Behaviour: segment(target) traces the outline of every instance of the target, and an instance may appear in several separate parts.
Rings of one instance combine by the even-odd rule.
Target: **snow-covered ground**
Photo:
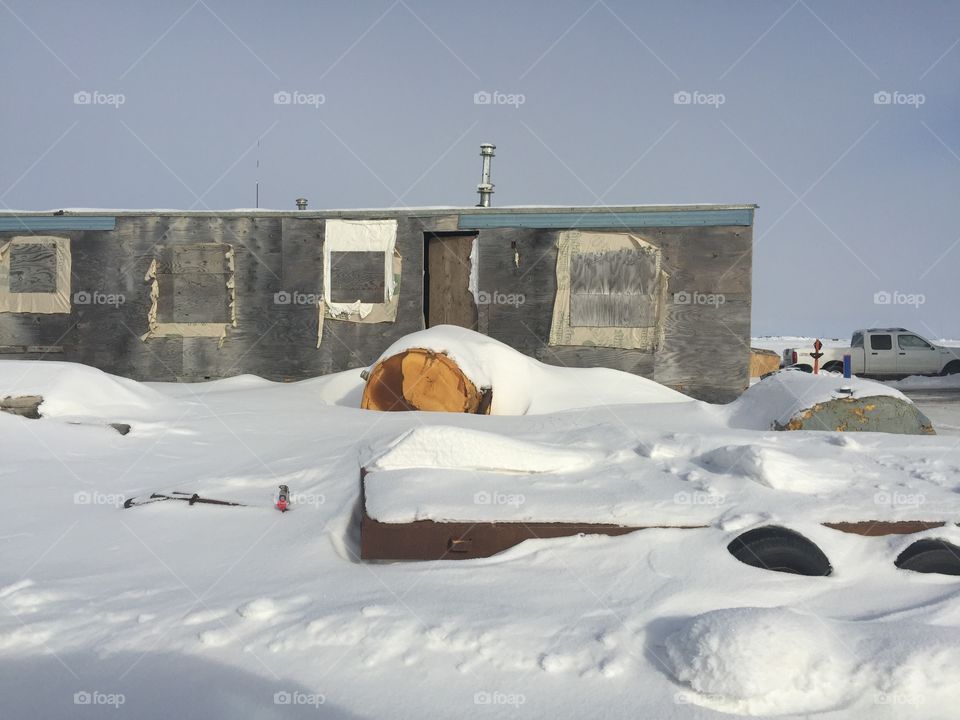
[[[824,528],[818,512],[844,514],[821,519],[956,518],[960,505],[960,449],[955,438],[769,431],[768,407],[712,406],[678,397],[642,378],[606,371],[546,372],[526,360],[516,371],[530,380],[520,414],[489,416],[359,411],[362,381],[358,370],[286,385],[247,376],[196,385],[136,384],[79,365],[4,360],[0,365],[0,396],[42,393],[41,420],[1,414],[0,523],[0,717],[225,718],[369,717],[704,718],[734,715],[949,719],[960,701],[960,578],[898,571],[892,559],[919,536],[861,537]],[[529,541],[488,560],[372,564],[358,560],[359,463],[376,464],[379,474],[442,483],[432,465],[473,476],[464,508],[480,513],[472,493],[508,490],[510,474],[538,489],[523,501],[525,517],[540,518],[549,508],[551,484],[579,487],[587,520],[639,511],[709,521],[702,530],[650,529],[618,537],[589,536]],[[804,577],[764,571],[739,563],[726,550],[727,542],[747,528],[783,521],[818,543],[835,567],[831,577]],[[123,510],[122,500],[159,490],[181,490],[245,504],[233,508],[168,501]],[[278,484],[290,485],[294,510],[283,515],[271,506]],[[634,507],[603,501],[612,488],[644,495]],[[925,532],[960,543],[960,529]],[[123,437],[106,424],[128,422],[133,430]]]

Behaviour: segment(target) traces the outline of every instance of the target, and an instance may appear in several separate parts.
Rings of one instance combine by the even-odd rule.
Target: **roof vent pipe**
[[[298,210],[307,210],[308,201],[306,198],[296,198],[296,205]]]
[[[482,175],[481,182],[477,187],[477,191],[480,197],[480,201],[476,207],[490,207],[491,203],[491,197],[494,191],[494,186],[491,182],[491,162],[496,146],[490,143],[481,144],[482,170]]]

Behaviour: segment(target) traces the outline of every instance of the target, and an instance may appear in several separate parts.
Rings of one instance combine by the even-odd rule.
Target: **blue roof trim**
[[[487,212],[459,215],[459,229],[528,228],[568,229],[595,228],[629,229],[659,227],[716,226],[752,226],[754,213],[753,209],[720,209],[712,210],[630,212],[605,212],[601,211],[560,213],[495,213]]]
[[[39,216],[32,215],[28,216],[0,216],[0,231],[21,231],[26,232],[43,231],[111,230],[115,230],[116,218],[112,216]]]

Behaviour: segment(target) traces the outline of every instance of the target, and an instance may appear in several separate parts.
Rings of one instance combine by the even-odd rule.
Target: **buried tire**
[[[801,534],[783,527],[768,526],[749,531],[735,538],[728,546],[728,550],[737,560],[751,566],[772,571],[809,576],[827,576],[831,574],[832,568],[827,557],[816,545]]]
[[[932,573],[948,575],[960,575],[960,548],[944,540],[927,538],[915,542],[908,547],[897,557],[895,564],[897,568],[923,573]]]

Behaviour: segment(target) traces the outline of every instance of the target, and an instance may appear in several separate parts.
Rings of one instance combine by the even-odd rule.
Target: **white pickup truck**
[[[860,376],[884,378],[904,377],[912,375],[942,375],[960,373],[960,347],[948,347],[938,346],[919,335],[904,328],[874,328],[854,331],[849,348],[835,347],[823,347],[820,368],[826,371],[843,372],[843,355],[850,354],[852,374]],[[783,352],[782,367],[793,366],[806,371],[812,371],[814,361],[810,354],[814,352],[813,346],[806,348],[788,348]]]

